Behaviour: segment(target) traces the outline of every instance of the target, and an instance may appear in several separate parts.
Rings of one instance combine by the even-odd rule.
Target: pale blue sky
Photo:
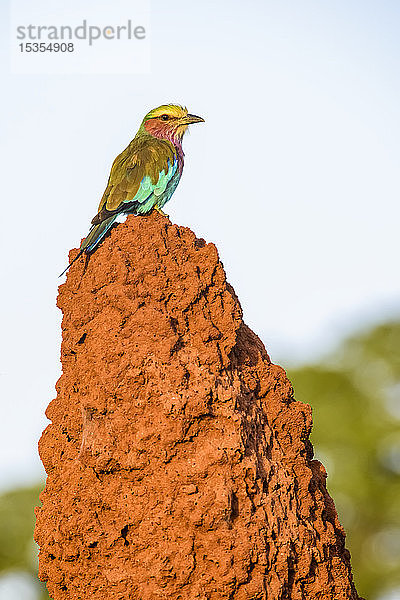
[[[230,280],[242,302],[246,322],[261,336],[274,360],[307,359],[324,350],[349,329],[399,313],[400,286],[398,272],[399,209],[400,3],[388,1],[263,0],[195,3],[153,0],[151,7],[152,71],[147,75],[113,75],[25,76],[9,75],[7,60],[8,28],[7,1],[1,5],[1,33],[5,52],[2,64],[1,118],[3,127],[1,147],[3,213],[2,248],[3,293],[1,299],[3,353],[0,370],[3,418],[0,427],[0,488],[17,481],[34,480],[42,470],[34,448],[46,422],[42,412],[55,394],[54,385],[59,375],[60,314],[55,305],[59,272],[65,267],[68,249],[76,247],[87,231],[107,179],[112,160],[132,138],[145,112],[158,104],[177,100],[207,119],[205,125],[195,126],[185,142],[186,166],[180,186],[167,208],[173,222],[191,227],[197,235],[216,243]]]

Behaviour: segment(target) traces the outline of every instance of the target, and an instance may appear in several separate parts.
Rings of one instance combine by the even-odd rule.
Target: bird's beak
[[[204,120],[203,118],[192,114],[188,114],[185,118],[184,116],[184,124],[188,125],[191,124],[195,123],[204,122]]]

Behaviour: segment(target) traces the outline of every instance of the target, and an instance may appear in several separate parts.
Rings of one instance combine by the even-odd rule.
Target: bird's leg
[[[169,217],[170,216],[166,214],[159,206],[155,205],[154,208],[159,214],[165,217]]]

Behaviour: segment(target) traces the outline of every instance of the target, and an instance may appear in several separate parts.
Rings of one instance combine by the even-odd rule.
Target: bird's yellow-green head
[[[150,111],[144,118],[138,133],[146,133],[161,139],[166,139],[174,143],[181,140],[188,126],[193,123],[204,122],[204,118],[188,113],[187,107],[172,104],[162,105]]]

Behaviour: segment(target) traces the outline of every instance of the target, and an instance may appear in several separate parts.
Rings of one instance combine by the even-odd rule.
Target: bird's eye
[[[167,114],[163,114],[161,117],[162,120],[165,121],[169,120],[169,116]]]

